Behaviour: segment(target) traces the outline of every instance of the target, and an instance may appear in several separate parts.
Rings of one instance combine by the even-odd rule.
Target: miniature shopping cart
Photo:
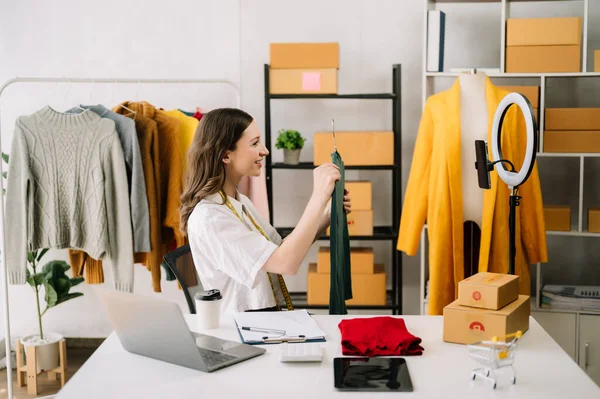
[[[483,367],[475,369],[470,373],[473,380],[478,376],[489,380],[493,382],[493,388],[496,389],[496,383],[495,372],[501,368],[509,367],[512,373],[512,383],[516,384],[516,375],[512,365],[514,361],[515,353],[518,341],[523,334],[520,330],[515,333],[502,336],[494,336],[491,341],[481,341],[468,346],[470,356],[479,363],[483,365]],[[511,337],[513,339],[508,341]]]

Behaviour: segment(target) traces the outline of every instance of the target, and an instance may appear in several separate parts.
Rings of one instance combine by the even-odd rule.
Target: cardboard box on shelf
[[[545,224],[546,230],[551,231],[571,231],[571,212],[569,206],[544,206],[544,212]]]
[[[544,133],[544,152],[553,153],[557,152],[572,153],[596,153],[600,152],[600,130],[585,130],[571,131],[563,130],[559,131],[545,130]]]
[[[484,272],[480,272],[459,282],[458,287],[458,302],[460,305],[493,310],[498,310],[512,302],[518,298],[519,284],[519,277],[515,275],[504,274]]]
[[[600,72],[600,50],[595,50],[594,53],[594,72]]]
[[[579,45],[582,41],[582,18],[578,17],[564,17],[562,18],[511,18],[507,20],[506,34],[507,46],[541,46],[564,45]]]
[[[372,236],[374,232],[373,214],[373,210],[364,210],[362,211],[353,211],[347,215],[348,231],[349,236]],[[330,235],[330,228],[327,228],[326,233],[328,235]]]
[[[336,139],[337,149],[343,159],[345,166],[359,166],[390,165],[394,165],[394,133],[391,131],[341,131],[336,133]],[[331,132],[316,132],[313,138],[314,142],[313,147],[313,161],[315,165],[320,165],[324,163],[331,162],[331,154],[334,148],[333,141],[333,136]]]
[[[270,43],[270,69],[285,69],[327,68],[339,69],[339,43],[331,42],[333,43]]]
[[[536,109],[539,108],[539,104],[540,88],[539,86],[498,86],[498,88],[505,90],[509,92],[514,92],[519,93],[523,95],[528,99],[531,104],[532,108]]]
[[[589,208],[588,213],[588,232],[599,233],[600,233],[600,208]]]
[[[337,69],[270,69],[270,94],[337,94],[338,90]]]
[[[600,108],[546,108],[545,113],[545,130],[600,130]]]
[[[372,183],[369,181],[351,181],[345,180],[345,187],[350,193],[351,202],[352,206],[352,210],[372,210]]]
[[[350,254],[351,274],[373,274],[375,270],[374,252],[372,247],[356,247],[350,249]],[[317,260],[317,273],[330,273],[330,247],[320,247]]]
[[[524,333],[529,329],[530,303],[530,296],[524,295],[519,295],[518,299],[498,310],[493,310],[469,307],[459,305],[457,300],[445,307],[443,313],[443,340],[447,342],[463,344],[472,344],[484,340],[490,340],[492,337],[510,334],[520,330]]]
[[[352,288],[353,298],[346,301],[347,305],[386,305],[386,274],[383,265],[379,264],[375,266],[375,273],[371,274],[352,275]],[[308,278],[307,283],[307,303],[310,305],[325,305],[329,304],[330,287],[330,273],[317,273],[317,264],[309,264]]]
[[[577,72],[581,72],[581,45],[563,45],[561,46],[515,46],[506,48],[506,73],[550,73]]]

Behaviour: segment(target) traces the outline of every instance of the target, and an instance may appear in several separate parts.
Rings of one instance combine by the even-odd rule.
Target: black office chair
[[[181,287],[185,297],[191,314],[196,314],[196,311],[194,297],[195,293],[203,290],[201,282],[196,270],[193,260],[189,244],[186,244],[168,253],[163,257],[166,265],[175,276]]]

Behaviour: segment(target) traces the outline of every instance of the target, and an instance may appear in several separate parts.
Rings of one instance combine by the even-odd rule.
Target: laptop
[[[123,347],[129,352],[205,372],[212,372],[263,354],[265,349],[237,342],[220,339],[212,336],[195,333],[190,330],[177,304],[163,300],[101,288],[97,288],[96,292],[107,310],[112,324]]]

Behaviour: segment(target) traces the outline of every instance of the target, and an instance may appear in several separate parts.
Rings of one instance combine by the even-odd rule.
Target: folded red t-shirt
[[[422,339],[413,335],[407,330],[404,319],[384,316],[379,317],[347,319],[341,321],[338,325],[341,332],[342,340],[342,352],[345,355],[362,356],[399,356],[422,355],[424,348],[420,346]]]

